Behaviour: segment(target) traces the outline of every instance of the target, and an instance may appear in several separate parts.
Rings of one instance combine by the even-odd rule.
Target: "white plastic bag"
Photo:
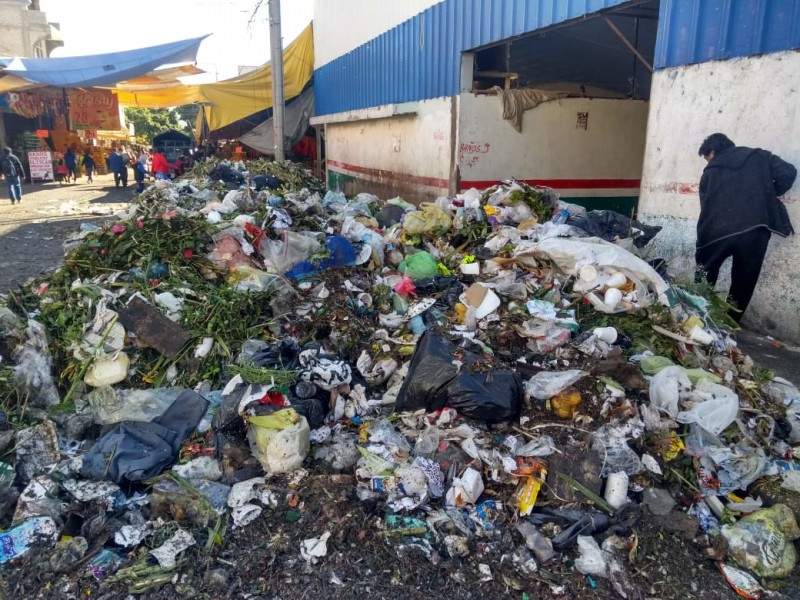
[[[555,396],[568,387],[587,375],[587,372],[580,370],[569,370],[560,372],[551,372],[545,371],[535,374],[525,385],[525,390],[528,395],[539,400],[546,400]]]
[[[677,413],[677,420],[682,423],[696,423],[701,427],[714,435],[718,435],[734,422],[738,414],[739,408],[739,400],[735,392],[724,386],[702,378],[698,384],[696,389],[690,397],[697,402],[690,410]]]
[[[578,536],[577,542],[580,555],[574,562],[576,569],[583,574],[604,578],[608,578],[608,566],[606,558],[603,552],[592,536]]]
[[[676,418],[679,412],[679,402],[691,392],[692,386],[685,369],[679,366],[671,366],[661,370],[651,379],[649,393],[652,406],[667,414],[672,418]]]
[[[268,270],[274,273],[284,273],[299,263],[309,258],[321,249],[320,243],[314,237],[291,231],[287,231],[278,239],[262,238],[259,244],[259,250],[263,258],[265,266]]]
[[[272,474],[286,473],[298,469],[302,464],[310,449],[310,429],[305,417],[298,415],[294,409],[282,409],[270,415],[245,418],[249,422],[248,431],[248,439],[252,452],[259,461],[266,472]]]

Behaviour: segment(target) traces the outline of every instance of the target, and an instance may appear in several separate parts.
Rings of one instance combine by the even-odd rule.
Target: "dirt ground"
[[[221,544],[208,553],[198,552],[181,564],[168,583],[143,591],[135,597],[155,600],[181,598],[256,598],[289,600],[306,598],[457,599],[488,598],[601,600],[620,597],[607,580],[586,578],[571,567],[577,551],[567,551],[565,562],[541,566],[537,572],[525,576],[511,559],[513,551],[525,542],[513,526],[513,511],[507,506],[498,517],[498,535],[469,539],[469,557],[451,560],[437,543],[432,552],[410,537],[385,535],[383,503],[361,502],[356,496],[353,476],[320,472],[317,464],[309,461],[312,472],[296,491],[301,503],[291,508],[285,500],[290,491],[284,480],[274,483],[279,506],[266,510],[252,525],[226,534]],[[128,207],[133,195],[132,189],[115,189],[111,176],[99,176],[93,185],[25,185],[23,203],[11,206],[2,188],[0,202],[0,292],[8,292],[29,278],[61,264],[63,240],[83,222],[100,220]],[[692,598],[718,600],[737,598],[709,557],[693,519],[655,517],[643,509],[638,521],[627,533],[634,544],[624,562],[631,577],[628,599],[673,600]],[[130,597],[129,582],[98,582],[88,575],[83,564],[68,574],[54,575],[45,557],[33,554],[0,575],[0,599],[75,599],[122,600]],[[301,541],[330,531],[327,555],[312,566],[300,557]],[[781,589],[784,598],[799,597],[795,581]],[[490,565],[491,581],[479,572],[479,564]],[[497,500],[508,500],[508,488],[497,489]],[[92,515],[75,514],[76,523],[87,523]],[[781,350],[769,345],[772,355]]]

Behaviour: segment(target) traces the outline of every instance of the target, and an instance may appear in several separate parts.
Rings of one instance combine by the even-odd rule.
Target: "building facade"
[[[0,57],[48,57],[53,49],[63,45],[57,24],[49,23],[45,13],[40,10],[39,0],[0,0]]]
[[[800,66],[800,0],[404,0],[316,0],[314,21],[316,117],[312,122],[323,128],[329,186],[347,192],[369,191],[385,197],[399,195],[417,201],[514,178],[554,187],[564,199],[593,207],[608,207],[625,212],[636,210],[642,219],[664,226],[655,248],[679,274],[687,277],[693,268],[694,231],[699,208],[697,184],[705,164],[696,152],[704,136],[722,130],[738,144],[768,148],[796,165],[800,164],[800,118],[794,82]],[[794,239],[774,239],[761,281],[745,321],[787,339],[800,342],[800,297],[792,286],[800,277],[800,245]],[[534,88],[557,96],[523,113],[516,129],[509,120],[519,99],[504,90]],[[800,228],[799,185],[784,198],[796,226]]]

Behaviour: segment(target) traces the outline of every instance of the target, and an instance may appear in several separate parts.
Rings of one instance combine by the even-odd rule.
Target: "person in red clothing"
[[[291,148],[291,152],[305,162],[313,162],[317,160],[317,145],[313,128],[308,128],[304,136]]]
[[[170,178],[169,172],[172,167],[166,158],[161,147],[153,150],[152,161],[152,171],[155,179],[169,180]]]

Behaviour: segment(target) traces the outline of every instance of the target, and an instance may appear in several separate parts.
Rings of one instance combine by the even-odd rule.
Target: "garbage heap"
[[[402,556],[418,552],[421,561],[468,561],[479,582],[510,568],[518,590],[547,573],[578,573],[627,599],[643,596],[633,575],[638,525],[651,519],[686,524],[733,587],[748,598],[794,573],[800,511],[800,393],[792,384],[757,368],[736,346],[726,303],[700,285],[669,282],[662,262],[648,259],[648,243],[659,231],[610,211],[590,211],[560,202],[553,190],[512,182],[422,204],[328,191],[296,164],[205,162],[180,182],[157,181],[138,197],[128,213],[103,225],[86,224],[66,244],[64,265],[7,296],[0,312],[2,354],[0,446],[0,570],[45,568],[125,585],[134,593],[162,585],[222,550],[233,535],[281,509],[302,523],[308,477],[324,472],[349,487],[346,496],[377,507],[379,535]],[[294,549],[301,564],[315,565],[338,551],[331,531],[316,531]],[[472,557],[476,545],[501,541],[502,553]],[[566,580],[548,577],[552,595],[568,593]]]

